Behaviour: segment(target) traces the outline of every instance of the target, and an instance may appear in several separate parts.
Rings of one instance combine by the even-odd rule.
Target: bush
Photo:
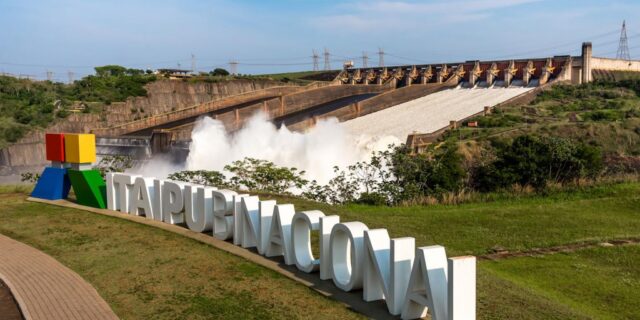
[[[117,155],[115,156],[106,156],[101,159],[93,169],[99,170],[104,179],[105,173],[116,172],[123,172],[133,167],[133,159],[129,156]]]
[[[23,172],[25,173],[21,173],[21,182],[33,183],[33,184],[37,183],[40,177],[40,175],[39,173],[27,172]]]
[[[596,110],[598,111],[593,111],[584,113],[582,116],[584,120],[599,121],[614,121],[620,119],[621,117],[619,113],[614,111],[608,110]]]
[[[228,76],[230,73],[226,70],[222,68],[216,68],[208,74],[215,76]]]
[[[581,178],[595,178],[602,170],[602,155],[598,148],[562,138],[537,138],[527,135],[516,137],[511,143],[496,143],[496,160],[487,164],[475,168],[472,178],[472,186],[479,191],[486,192],[510,187],[514,185],[530,186],[538,190],[542,189],[550,183],[557,183],[564,184],[575,181]]]
[[[305,186],[309,182],[303,178],[304,171],[298,172],[296,168],[292,168],[280,167],[268,161],[251,158],[235,161],[223,168],[233,175],[229,180],[229,185],[236,189],[241,189],[277,193],[288,193],[290,189],[295,188],[299,189]]]

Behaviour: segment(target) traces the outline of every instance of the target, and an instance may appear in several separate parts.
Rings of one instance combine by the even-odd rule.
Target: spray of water
[[[294,167],[305,172],[305,178],[324,184],[334,177],[334,165],[343,168],[356,162],[367,160],[373,152],[386,149],[389,144],[397,144],[401,142],[393,136],[377,137],[354,134],[348,131],[334,118],[319,120],[314,127],[303,133],[289,131],[285,126],[278,129],[260,112],[250,118],[242,129],[232,134],[227,133],[222,122],[208,117],[198,120],[192,132],[192,142],[186,163],[179,165],[173,165],[161,159],[153,159],[137,171],[141,174],[161,177],[180,170],[210,170],[223,171],[224,166],[234,161],[250,157],[270,161],[279,166]]]
[[[382,150],[392,143],[399,143],[395,137],[373,137],[354,135],[341,126],[335,118],[320,121],[312,128],[304,133],[293,132],[284,127],[278,129],[261,113],[257,113],[250,119],[242,129],[232,135],[226,133],[223,124],[219,121],[209,118],[203,118],[196,125],[192,133],[192,142],[189,155],[185,165],[188,170],[204,169],[221,171],[225,165],[233,161],[249,157],[271,161],[279,166],[294,167],[306,172],[306,179],[315,180],[322,184],[328,182],[334,175],[333,166],[345,167],[356,162],[368,159],[373,151]]]

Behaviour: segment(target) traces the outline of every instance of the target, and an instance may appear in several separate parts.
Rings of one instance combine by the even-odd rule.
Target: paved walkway
[[[49,320],[60,319],[70,320],[75,319],[118,319],[108,305],[99,295],[93,287],[78,275],[51,257],[36,249],[0,234],[0,277],[9,287],[23,314],[26,319],[45,319]]]

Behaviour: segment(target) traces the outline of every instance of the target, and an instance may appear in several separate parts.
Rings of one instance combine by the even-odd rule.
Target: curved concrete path
[[[0,277],[10,289],[22,312],[25,319],[45,319],[49,320],[58,319],[119,319],[103,299],[102,299],[94,288],[77,274],[41,251],[0,234]]]

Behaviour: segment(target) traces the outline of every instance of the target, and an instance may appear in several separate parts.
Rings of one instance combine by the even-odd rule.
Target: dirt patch
[[[624,239],[614,239],[603,242],[588,242],[565,245],[546,248],[537,248],[521,251],[509,251],[499,247],[492,248],[493,253],[480,256],[477,259],[484,260],[498,260],[516,257],[527,257],[561,253],[573,252],[578,250],[599,247],[612,247],[624,245],[636,245],[640,244],[640,238],[626,238]]]

